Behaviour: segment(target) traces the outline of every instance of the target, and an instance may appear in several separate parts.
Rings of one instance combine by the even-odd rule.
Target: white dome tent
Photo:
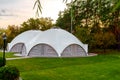
[[[88,45],[86,44],[84,44],[78,40],[75,36],[68,32],[64,30],[60,29],[48,29],[50,30],[43,31],[35,30],[31,30],[24,32],[20,34],[11,41],[12,42],[8,44],[8,51],[12,52],[16,52],[20,54],[21,56],[25,56],[40,57],[72,57],[87,56],[88,50]]]

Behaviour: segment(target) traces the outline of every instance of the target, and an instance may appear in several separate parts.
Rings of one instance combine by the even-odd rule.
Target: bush
[[[10,66],[4,66],[6,67],[1,67],[0,70],[0,79],[5,80],[19,80],[20,73],[18,69],[16,67]]]
[[[3,70],[1,66],[0,71],[0,80],[2,79],[3,75]]]
[[[5,62],[4,64],[3,59],[4,58],[0,57],[0,67],[5,66],[6,62],[6,58],[5,60]]]

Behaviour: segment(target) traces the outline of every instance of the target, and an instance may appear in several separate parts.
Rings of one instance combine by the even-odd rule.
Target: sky
[[[33,10],[33,5],[34,7],[35,0],[0,0],[0,27],[5,28],[9,25],[18,25],[18,26],[23,23],[23,22],[28,20],[30,18],[35,18],[35,14],[36,10]],[[63,0],[40,0],[42,5],[42,14],[39,16],[44,17],[51,17],[54,21],[55,23],[55,21],[58,17],[58,15],[59,11],[63,11],[66,7],[65,3],[63,3]]]

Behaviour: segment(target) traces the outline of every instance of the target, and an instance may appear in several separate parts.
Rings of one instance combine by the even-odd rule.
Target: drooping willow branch
[[[36,0],[33,7],[34,10],[36,6],[37,7],[36,16],[39,16],[40,12],[42,15],[42,7],[40,1],[41,0]]]
[[[40,0],[36,0],[33,7],[34,10],[36,6],[37,8],[36,13],[36,17],[37,15],[39,17],[40,12],[42,15],[42,8]],[[68,0],[63,0],[63,2],[67,3]],[[76,1],[78,0],[74,0]]]

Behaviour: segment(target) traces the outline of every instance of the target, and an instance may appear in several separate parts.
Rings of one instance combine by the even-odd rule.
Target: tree
[[[53,27],[52,21],[54,21],[50,18],[41,18],[39,19],[40,21],[40,25],[41,23],[40,30],[42,30],[43,31],[51,28],[52,27]]]
[[[104,53],[106,49],[110,47],[110,46],[115,44],[116,42],[116,40],[114,34],[110,32],[104,32],[106,33],[101,32],[103,33],[98,33],[94,35],[94,40],[96,41],[94,41],[97,47],[100,48],[104,49]]]
[[[114,1],[118,1],[117,2],[113,8],[112,10],[113,12],[119,8],[120,6],[120,0],[116,0]]]
[[[116,46],[120,51],[120,17],[119,19],[120,15],[120,1],[118,0],[112,0],[113,2],[113,7],[111,13],[112,13],[111,16],[112,16],[110,24],[110,28],[114,35],[115,35],[117,42]]]
[[[0,29],[0,49],[3,48],[3,41],[2,36],[5,31],[5,29],[1,28]]]
[[[20,28],[17,26],[13,25],[9,25],[6,30],[7,40],[8,43],[12,41],[10,40],[14,40],[12,39],[19,34]]]
[[[57,26],[70,32],[71,20],[70,22],[71,17],[70,19],[70,14],[69,10],[66,9],[64,12],[60,12],[59,15],[59,17],[56,21],[56,26]]]
[[[77,28],[76,31],[75,36],[79,38],[83,43],[88,44],[90,43],[90,32],[89,28],[83,27],[75,27]]]
[[[32,18],[28,19],[28,21],[22,23],[24,24],[21,24],[20,32],[21,30],[21,32],[29,30],[46,30],[52,27],[53,26],[52,21],[52,19],[50,18],[39,18],[35,19]]]
[[[56,25],[61,27],[62,28],[67,30],[70,31],[71,21],[70,23],[71,15],[71,9],[73,9],[72,16],[73,14],[73,22],[72,20],[73,24],[74,34],[79,35],[79,37],[82,37],[78,34],[84,35],[82,34],[85,34],[77,31],[83,31],[86,29],[84,28],[89,28],[85,30],[88,30],[89,32],[91,41],[89,41],[89,42],[93,43],[95,38],[97,39],[97,37],[94,37],[96,35],[100,38],[101,37],[96,34],[98,34],[102,35],[106,38],[109,32],[111,37],[111,34],[114,35],[115,38],[117,42],[117,45],[116,45],[119,50],[120,48],[120,20],[119,16],[120,18],[120,0],[70,0],[74,2],[72,2],[68,4],[67,8],[64,12],[60,12],[59,18],[57,20]],[[106,29],[104,28],[108,29],[107,31],[103,32],[102,28],[103,29]],[[67,0],[62,0],[65,2],[66,2],[67,5]],[[106,40],[106,42],[108,38],[109,39],[108,37]],[[106,34],[104,35],[103,34],[103,33]],[[72,3],[72,8],[71,6]],[[102,41],[104,41],[103,39]],[[78,29],[80,30],[77,30]],[[106,45],[107,47],[107,44]]]

